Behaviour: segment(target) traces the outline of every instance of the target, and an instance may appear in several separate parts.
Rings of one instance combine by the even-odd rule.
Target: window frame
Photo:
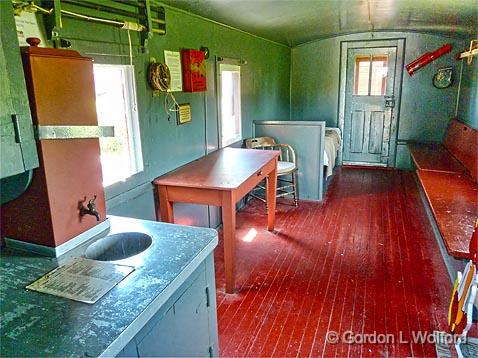
[[[381,62],[386,62],[388,67],[388,54],[380,54],[376,55],[359,55],[355,57],[354,62],[354,75],[353,92],[353,96],[362,96],[366,97],[375,96],[386,96],[387,79],[386,75],[382,77],[381,83],[380,94],[372,93],[372,89],[374,74],[374,63]],[[367,89],[366,93],[359,93],[360,83],[361,85],[360,78],[360,63],[368,63],[368,67],[367,74],[366,78],[364,77],[367,81]]]
[[[230,60],[218,59],[217,66],[217,72],[218,94],[217,98],[218,116],[218,139],[219,147],[223,148],[243,140],[242,129],[242,83],[241,68],[239,60]],[[239,118],[236,122],[236,127],[235,125],[236,133],[234,137],[224,137],[223,132],[224,124],[223,126],[222,99],[222,72],[227,72],[225,71],[238,73],[239,77],[239,84],[236,94],[234,107],[237,111]]]

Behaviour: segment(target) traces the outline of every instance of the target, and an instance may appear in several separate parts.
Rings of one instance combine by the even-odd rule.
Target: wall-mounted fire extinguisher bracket
[[[450,52],[451,52],[452,48],[451,44],[446,44],[433,52],[428,52],[424,54],[415,60],[410,63],[406,65],[406,69],[409,75],[411,76],[418,70],[423,67],[432,62],[436,59]]]

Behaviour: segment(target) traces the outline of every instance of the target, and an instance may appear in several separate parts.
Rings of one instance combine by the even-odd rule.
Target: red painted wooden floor
[[[270,234],[266,229],[266,215],[262,204],[254,200],[239,213],[237,219],[237,294],[224,294],[224,278],[222,240],[215,254],[216,266],[219,339],[221,356],[335,356],[339,357],[380,356],[435,356],[434,344],[399,343],[412,340],[413,332],[431,332],[445,329],[451,283],[427,218],[412,174],[404,172],[360,169],[342,169],[335,175],[323,203],[301,202],[298,208],[282,204],[278,205],[276,231]],[[328,331],[336,331],[341,336],[348,331],[358,334],[391,334],[388,343],[373,344],[373,335],[368,340],[369,344],[328,343],[325,338]]]

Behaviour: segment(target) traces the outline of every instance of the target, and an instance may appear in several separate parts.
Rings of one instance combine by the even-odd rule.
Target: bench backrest
[[[462,163],[464,167],[468,170],[475,181],[478,181],[478,131],[462,123],[455,119],[452,119],[448,127],[444,141],[444,145],[453,156]]]

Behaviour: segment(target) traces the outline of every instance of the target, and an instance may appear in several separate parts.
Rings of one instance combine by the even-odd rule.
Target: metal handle
[[[15,138],[15,142],[18,143],[22,143],[22,139],[21,135],[19,119],[17,114],[13,114],[11,115],[13,124]]]
[[[394,108],[395,106],[395,100],[393,95],[391,96],[385,96],[385,103],[384,107],[387,108]]]

